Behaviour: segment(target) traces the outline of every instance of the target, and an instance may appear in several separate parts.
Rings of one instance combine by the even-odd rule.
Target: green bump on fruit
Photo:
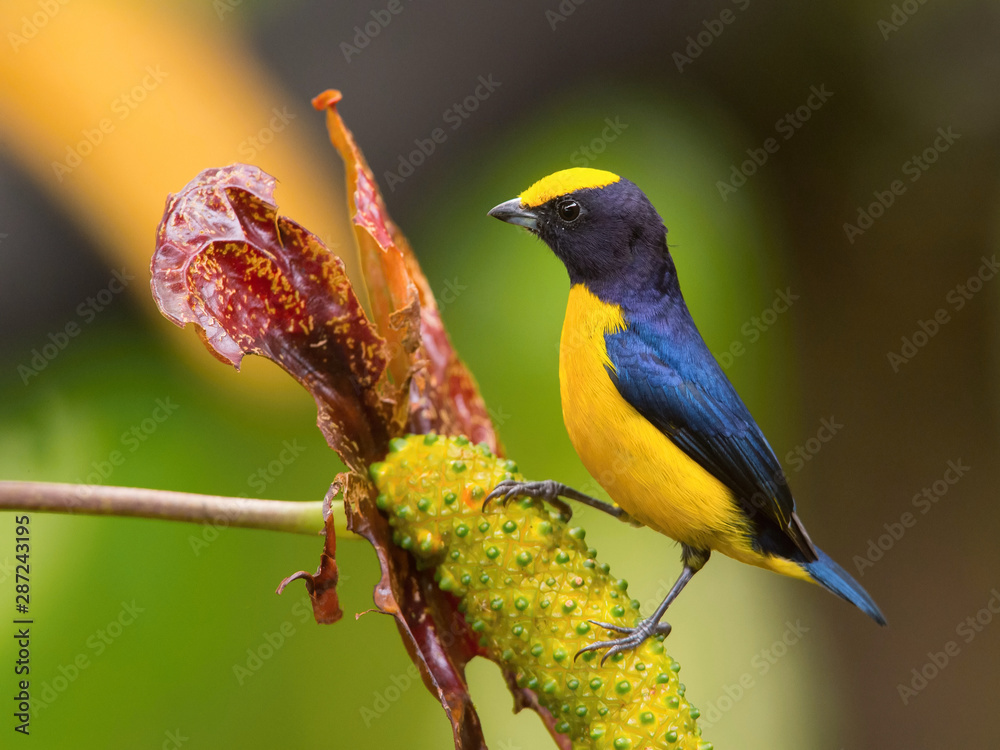
[[[463,439],[423,435],[394,440],[386,461],[368,467],[378,493],[377,506],[388,516],[395,544],[410,551],[421,566],[433,568],[438,587],[454,595],[485,655],[516,677],[516,685],[534,691],[540,705],[558,717],[555,730],[566,735],[574,750],[651,749],[710,750],[695,722],[698,714],[683,697],[683,689],[672,676],[679,667],[656,639],[649,639],[637,649],[600,664],[602,652],[585,652],[579,660],[572,657],[582,648],[610,636],[586,622],[591,619],[633,626],[640,620],[637,604],[624,595],[628,583],[612,577],[608,563],[595,563],[597,552],[587,547],[583,528],[570,528],[550,506],[531,496],[510,504],[492,503],[483,512],[481,498],[503,479],[519,479],[515,462],[495,458],[486,450]]]
[[[384,462],[377,462],[370,465],[368,469],[369,476],[373,482],[377,484],[382,477],[392,469]]]

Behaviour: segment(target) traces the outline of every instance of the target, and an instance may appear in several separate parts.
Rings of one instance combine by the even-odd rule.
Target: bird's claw
[[[574,661],[584,653],[607,648],[599,663],[603,666],[606,660],[620,653],[637,648],[650,637],[661,635],[665,636],[670,634],[672,627],[668,622],[653,623],[644,621],[634,628],[630,628],[600,621],[589,620],[590,623],[611,631],[625,634],[623,638],[613,640],[596,642],[581,649],[575,654]]]
[[[547,502],[556,508],[566,522],[572,517],[572,510],[567,503],[559,499],[559,485],[550,481],[526,482],[509,479],[499,482],[483,501],[482,509],[484,513],[492,500],[499,499],[503,507],[519,497],[535,497]]]

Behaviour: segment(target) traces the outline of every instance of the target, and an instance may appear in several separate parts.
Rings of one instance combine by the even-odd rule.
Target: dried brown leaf
[[[151,266],[153,295],[163,314],[179,326],[194,322],[207,347],[221,360],[238,368],[244,354],[259,354],[277,363],[307,388],[317,401],[319,426],[330,445],[349,466],[359,469],[384,454],[391,408],[385,397],[386,343],[365,315],[347,277],[342,261],[330,253],[318,238],[288,218],[278,216],[273,201],[274,179],[255,167],[238,164],[223,168],[205,170],[176,195],[170,196],[157,235],[157,244]]]

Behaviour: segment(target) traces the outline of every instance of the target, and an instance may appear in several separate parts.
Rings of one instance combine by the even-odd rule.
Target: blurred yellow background
[[[889,748],[994,746],[1000,733],[990,718],[1000,660],[998,531],[997,299],[993,278],[1000,228],[999,11],[988,2],[822,3],[801,7],[749,0],[703,4],[564,2],[429,7],[413,2],[144,2],[8,0],[0,13],[0,479],[103,483],[288,500],[319,500],[340,466],[316,430],[312,398],[270,364],[248,358],[240,374],[212,359],[196,338],[159,318],[148,289],[148,263],[164,201],[204,168],[246,160],[277,176],[279,210],[319,234],[355,268],[338,161],[308,100],[330,86],[345,91],[341,108],[382,185],[390,209],[420,257],[457,348],[476,374],[508,451],[529,478],[554,478],[596,492],[568,442],[560,416],[556,355],[567,286],[564,269],[539,242],[485,217],[485,211],[557,168],[590,165],[624,174],[644,189],[664,216],[685,295],[703,333],[781,457],[812,536],[872,593],[890,620],[886,631],[820,590],[716,558],[670,613],[670,648],[715,748]],[[330,627],[312,623],[301,586],[273,594],[284,575],[316,567],[321,541],[270,533],[136,520],[48,517],[32,514],[32,693],[46,703],[31,722],[37,748],[449,746],[451,729],[435,700],[418,683],[391,619],[368,613],[378,565],[366,543],[345,541],[338,549],[345,620]],[[678,550],[665,538],[578,509],[597,548],[649,611],[678,573]],[[536,716],[511,714],[511,700],[494,665],[473,662],[469,679],[491,748],[552,747]],[[13,611],[14,515],[0,513],[0,614]],[[0,693],[13,696],[15,647],[0,629]]]

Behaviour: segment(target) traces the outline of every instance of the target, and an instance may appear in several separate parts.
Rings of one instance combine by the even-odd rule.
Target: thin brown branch
[[[120,516],[200,523],[212,523],[240,527],[313,535],[320,534],[324,528],[323,502],[296,502],[227,497],[148,489],[91,485],[12,481],[0,481],[0,510],[38,511],[52,513]],[[331,503],[331,511],[335,516],[338,536],[348,537],[342,502]]]

